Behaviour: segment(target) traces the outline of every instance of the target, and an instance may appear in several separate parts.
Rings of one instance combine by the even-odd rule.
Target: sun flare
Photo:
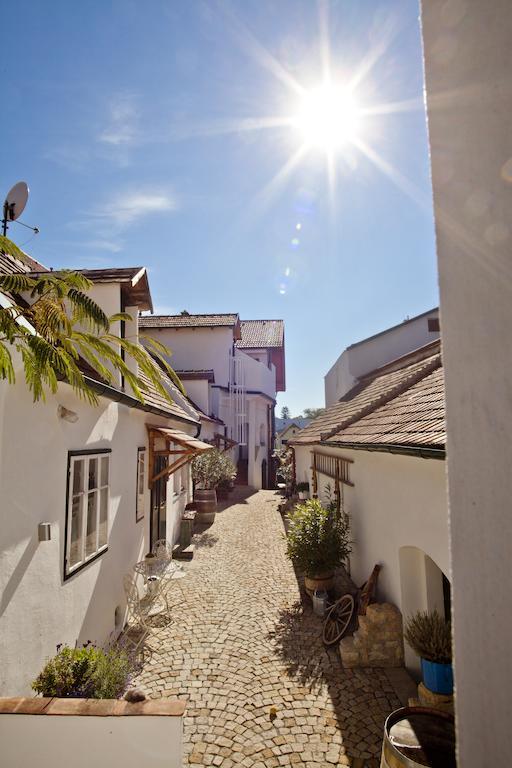
[[[329,84],[325,84],[304,94],[298,113],[293,122],[304,143],[309,147],[331,152],[339,149],[357,137],[359,126],[359,109],[352,93],[349,89]]]

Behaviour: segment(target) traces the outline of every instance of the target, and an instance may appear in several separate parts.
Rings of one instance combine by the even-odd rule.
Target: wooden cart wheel
[[[353,615],[355,605],[353,595],[347,594],[342,597],[334,603],[328,611],[324,620],[323,633],[323,642],[328,646],[333,645],[341,639],[346,631],[349,625]]]

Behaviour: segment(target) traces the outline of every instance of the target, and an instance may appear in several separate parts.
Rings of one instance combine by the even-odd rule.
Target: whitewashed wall
[[[229,382],[229,355],[233,345],[233,328],[227,327],[215,327],[213,328],[179,328],[164,328],[160,329],[146,328],[140,329],[144,334],[153,337],[171,349],[172,355],[168,362],[177,370],[214,370],[215,384],[227,387]]]
[[[512,461],[511,438],[512,412],[512,361],[510,335],[512,324],[512,169],[511,116],[512,90],[512,6],[509,0],[447,2],[430,0],[422,2],[422,25],[442,320],[447,416],[447,438],[453,592],[454,644],[458,758],[462,768],[509,765],[512,676],[510,641],[512,633],[512,595],[510,587],[510,565],[512,558]]]
[[[26,766],[37,765],[41,768],[69,765],[75,768],[110,768],[115,765],[125,768],[139,768],[143,765],[153,768],[182,768],[183,762],[182,735],[182,715],[167,716],[160,714],[128,714],[124,716],[104,716],[106,702],[87,702],[88,715],[58,714],[0,714],[0,742],[2,746],[2,768],[20,768]],[[91,714],[96,705],[101,714],[97,716]],[[56,710],[59,702],[54,699],[53,705]],[[157,701],[144,704],[159,706]],[[61,700],[64,708],[70,701]],[[175,702],[176,710],[182,702]],[[142,705],[130,705],[139,709]],[[70,703],[79,705],[79,700]]]
[[[379,598],[394,603],[407,615],[414,611],[440,607],[435,573],[429,574],[427,555],[446,576],[450,579],[445,462],[380,452],[328,449],[327,453],[352,459],[354,463],[350,465],[350,478],[355,487],[343,486],[345,510],[350,516],[354,546],[350,561],[352,578],[359,587],[369,576],[375,564],[383,564],[379,577]],[[311,448],[295,446],[297,480],[312,482],[311,463]],[[325,500],[325,485],[329,482],[333,490],[333,480],[318,473],[318,495]],[[410,667],[417,668],[417,660],[408,652],[407,660]],[[414,562],[404,560],[406,555],[414,550],[417,556]]]
[[[56,644],[91,641],[104,642],[115,628],[114,618],[117,605],[124,611],[125,603],[122,578],[148,550],[150,494],[146,489],[144,520],[137,524],[135,519],[137,447],[147,446],[146,423],[173,425],[171,421],[102,399],[98,409],[77,401],[68,385],[60,384],[58,396],[49,396],[46,403],[33,404],[20,372],[16,387],[0,384],[0,562],[2,663],[0,667],[0,692],[4,695],[29,694],[31,681],[39,671],[46,657],[54,654]],[[68,450],[111,448],[110,469],[109,546],[106,553],[64,582],[63,576]],[[174,495],[169,487],[168,500],[168,537],[178,529],[180,512],[187,500],[187,494]],[[75,425],[57,417],[58,403],[77,413],[79,418]],[[38,522],[51,522],[51,542],[38,542]],[[178,427],[195,434],[195,427],[176,423]]]
[[[428,331],[428,318],[439,318],[439,313],[436,309],[426,315],[408,321],[379,335],[375,338],[371,338],[346,349],[324,377],[326,407],[332,404],[349,391],[359,378],[377,368],[439,338],[439,332]]]

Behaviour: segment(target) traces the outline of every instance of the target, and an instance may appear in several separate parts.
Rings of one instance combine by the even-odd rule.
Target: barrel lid
[[[386,729],[390,743],[398,752],[411,760],[416,765],[432,768],[455,768],[456,764],[455,751],[455,728],[453,718],[445,713],[427,708],[419,707],[417,708],[404,708],[393,713],[386,723]]]

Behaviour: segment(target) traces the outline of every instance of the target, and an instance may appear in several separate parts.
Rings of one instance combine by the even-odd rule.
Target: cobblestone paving
[[[134,684],[150,695],[186,698],[188,703],[184,725],[185,765],[255,768],[354,766],[378,767],[384,718],[400,704],[386,674],[380,670],[344,670],[335,651],[326,651],[320,639],[321,623],[312,611],[310,601],[301,593],[294,570],[285,556],[282,519],[277,510],[278,496],[271,491],[247,492],[238,491],[233,503],[218,513],[214,524],[196,538],[197,547],[193,561],[185,566],[186,577],[172,582],[170,593],[172,620],[166,627],[153,630],[149,640],[152,650]]]

